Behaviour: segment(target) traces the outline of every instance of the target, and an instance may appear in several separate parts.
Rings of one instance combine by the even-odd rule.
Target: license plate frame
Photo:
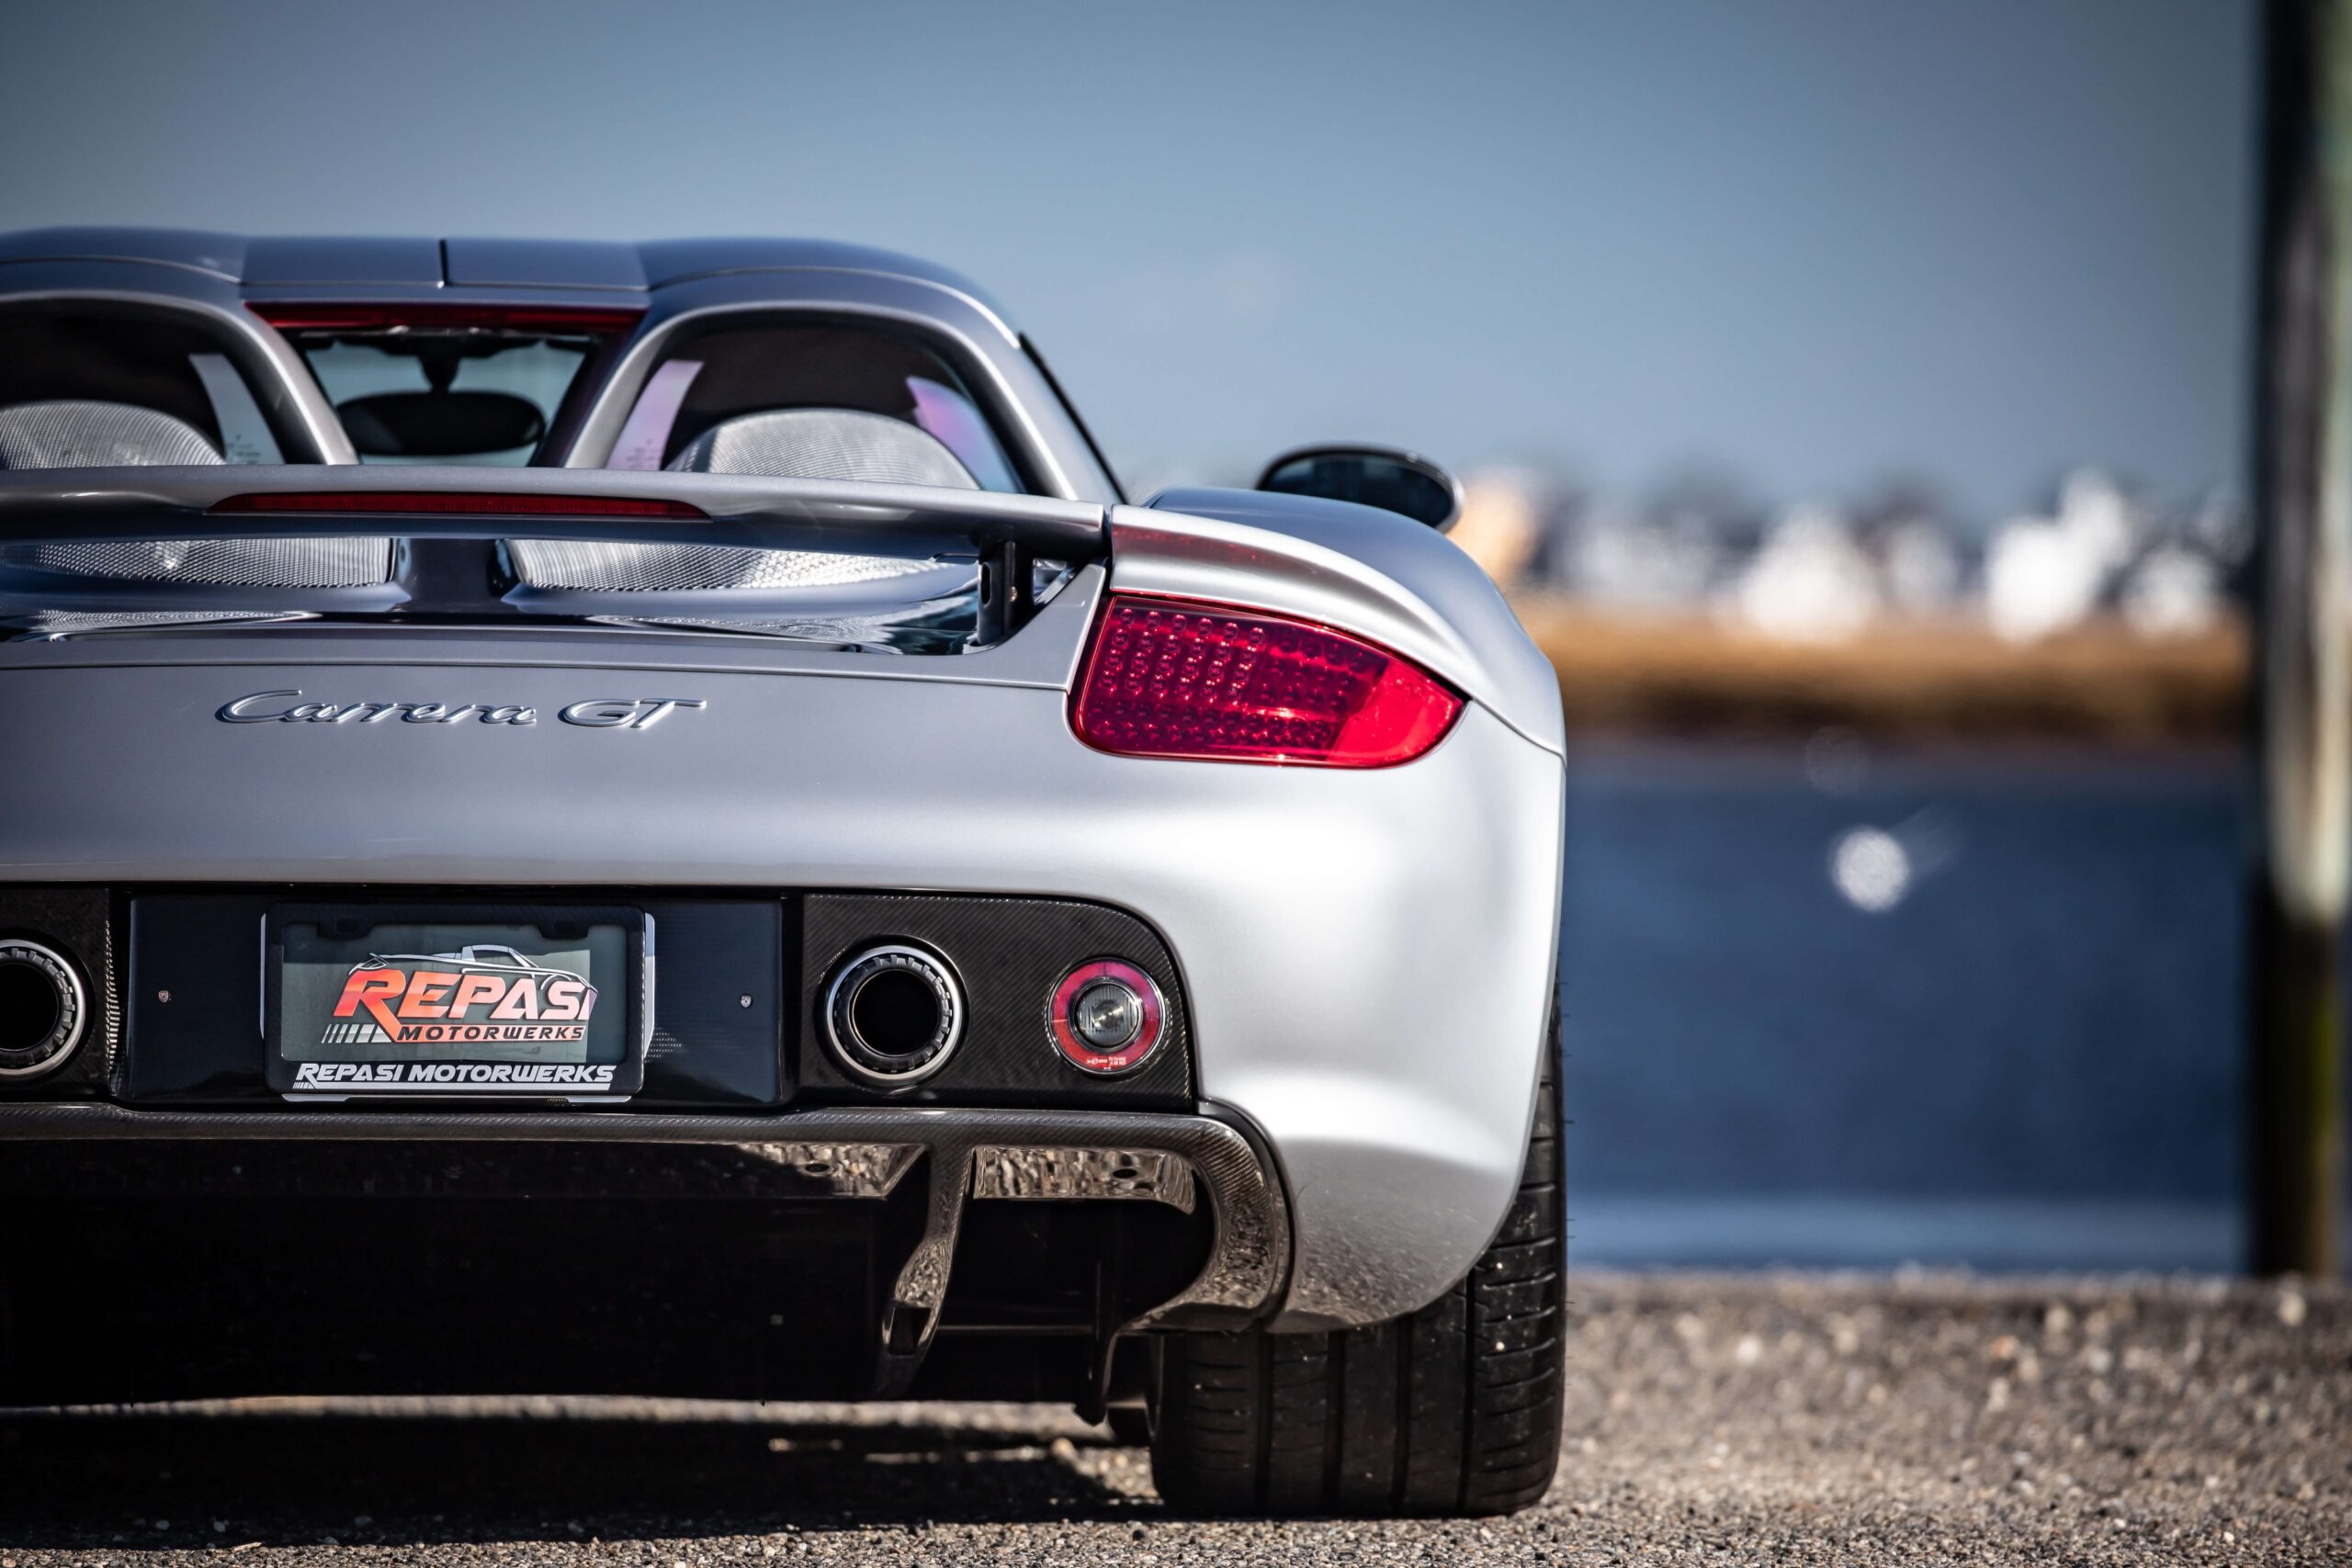
[[[262,919],[262,1039],[268,1086],[289,1101],[381,1100],[610,1103],[639,1093],[652,1031],[655,946],[651,914],[631,906],[561,902],[451,904],[355,901],[274,905]],[[448,1014],[460,995],[468,999],[453,1020]]]

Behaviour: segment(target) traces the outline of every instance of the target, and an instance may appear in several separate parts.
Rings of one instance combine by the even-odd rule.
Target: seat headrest
[[[220,451],[195,427],[170,414],[137,405],[91,400],[50,400],[0,407],[0,468],[17,469],[133,466],[219,466],[225,462]]]
[[[945,445],[918,426],[877,413],[833,408],[772,410],[740,415],[715,425],[692,440],[667,466],[670,470],[817,479],[897,483],[968,490],[980,487]]]

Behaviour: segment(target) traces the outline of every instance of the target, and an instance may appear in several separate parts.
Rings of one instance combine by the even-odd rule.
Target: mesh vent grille
[[[976,481],[945,445],[916,425],[883,415],[849,409],[785,409],[741,415],[718,423],[694,439],[666,466],[673,470],[815,479],[899,483],[965,490],[978,489]]]
[[[892,611],[867,615],[842,614],[797,615],[702,616],[662,615],[594,617],[606,623],[644,628],[754,636],[825,645],[852,646],[872,652],[915,654],[950,654],[964,651],[974,629],[973,603],[969,598],[950,598],[914,603]]]
[[[904,622],[882,617],[763,618],[733,618],[657,616],[635,620],[634,625],[741,633],[820,642],[879,643],[897,636]]]
[[[0,407],[0,468],[16,469],[131,466],[220,466],[224,458],[199,431],[176,417],[141,406],[88,400],[54,400]]]
[[[392,541],[386,537],[289,538],[24,544],[0,547],[0,566],[97,578],[281,588],[329,588],[370,586],[389,581],[392,562]]]
[[[731,588],[791,589],[831,587],[890,579],[933,569],[929,561],[892,558],[690,545],[645,545],[551,540],[510,540],[509,553],[518,578],[532,588],[615,592],[656,592]]]

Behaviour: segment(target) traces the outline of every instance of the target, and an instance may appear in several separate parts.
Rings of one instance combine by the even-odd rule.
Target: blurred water
[[[1984,1268],[2228,1268],[2236,1257],[2244,806],[2238,761],[2226,755],[1878,754],[1833,736],[1783,748],[1584,747],[1571,760],[1564,950],[1572,1232],[1578,1259],[1595,1263],[1955,1263]]]

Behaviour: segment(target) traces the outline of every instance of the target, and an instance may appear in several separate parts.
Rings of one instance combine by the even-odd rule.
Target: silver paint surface
[[[1305,1321],[1370,1321],[1422,1304],[1461,1275],[1501,1218],[1516,1181],[1546,1018],[1557,895],[1562,762],[1474,705],[1437,750],[1408,766],[1365,773],[1147,761],[1095,753],[1072,737],[1057,687],[706,673],[697,689],[730,721],[610,734],[562,725],[224,726],[212,714],[228,696],[277,683],[322,691],[365,679],[368,696],[402,697],[398,668],[157,666],[0,671],[0,728],[46,765],[0,773],[0,875],[11,880],[922,888],[1092,898],[1129,908],[1159,928],[1185,969],[1204,1094],[1248,1116],[1268,1137],[1295,1194],[1299,1264],[1292,1304]],[[477,701],[555,711],[606,684],[599,668],[492,667],[411,671],[420,701],[457,682]],[[899,741],[931,736],[928,762]]]
[[[1058,501],[872,487],[798,487],[811,515],[912,529],[983,508],[1110,528],[1110,566],[1090,565],[1009,642],[952,658],[914,658],[620,626],[193,627],[174,623],[61,641],[0,642],[0,737],[40,767],[0,770],[0,878],[13,881],[899,888],[1085,897],[1132,909],[1164,934],[1184,972],[1204,1096],[1261,1133],[1287,1190],[1236,1210],[1261,1228],[1218,1245],[1233,1277],[1194,1287],[1206,1303],[1235,1303],[1287,1278],[1285,1327],[1372,1322],[1419,1307],[1461,1277],[1496,1229],[1516,1187],[1550,1010],[1559,905],[1563,734],[1555,677],[1475,563],[1434,533],[1366,509],[1252,492],[1187,491],[1126,508],[1001,312],[959,277],[904,257],[810,243],[679,242],[638,247],[643,288],[612,249],[457,248],[469,285],[423,281],[419,253],[96,229],[0,236],[0,297],[124,297],[205,312],[276,370],[275,400],[344,462],[350,452],[300,356],[242,305],[249,258],[281,279],[254,296],[649,306],[569,457],[575,483],[609,494],[667,494],[684,476],[578,474],[603,460],[668,329],[714,311],[832,310],[920,325],[951,346],[1010,423],[1017,454]],[[1074,739],[1066,708],[1089,626],[1106,590],[1182,595],[1302,616],[1359,634],[1419,661],[1472,699],[1449,738],[1416,762],[1368,773],[1108,757]],[[645,729],[563,724],[218,723],[214,714],[241,695],[280,689],[323,702],[466,703],[555,715],[583,703],[684,694],[709,705]],[[884,1111],[809,1121],[589,1115],[509,1119],[515,1134],[874,1144],[945,1136]],[[209,1135],[202,1114],[164,1119],[107,1108],[0,1106],[0,1136],[69,1112],[100,1135]],[[1114,1133],[1008,1133],[959,1126],[959,1145],[1149,1147],[1159,1118],[1122,1115]],[[299,1135],[451,1136],[451,1118],[300,1116]],[[1213,1189],[1258,1161],[1228,1127],[1231,1146],[1172,1145]],[[532,488],[531,473],[474,468],[459,489]],[[348,470],[322,487],[401,488],[382,470]],[[362,289],[345,280],[370,271],[418,276]]]

